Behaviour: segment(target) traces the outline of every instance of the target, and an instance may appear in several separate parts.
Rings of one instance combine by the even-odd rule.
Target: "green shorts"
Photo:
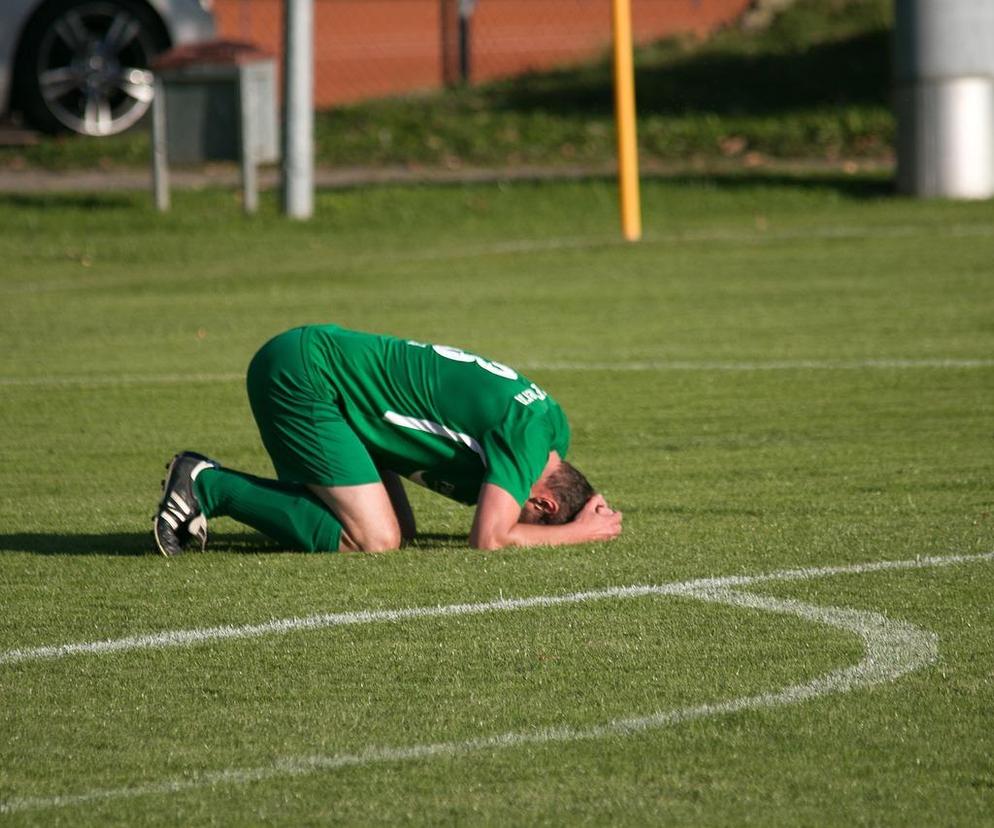
[[[265,447],[281,481],[329,486],[346,486],[379,482],[381,478],[367,450],[343,417],[337,390],[325,382],[314,382],[304,328],[297,328],[278,335],[263,346],[251,360],[247,373],[247,390],[252,411]]]

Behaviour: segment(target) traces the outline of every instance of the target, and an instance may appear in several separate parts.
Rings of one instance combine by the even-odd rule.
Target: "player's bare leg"
[[[400,527],[389,494],[381,482],[349,486],[332,486],[308,485],[309,489],[330,509],[342,524],[341,549],[372,552],[388,551],[399,548],[402,539]]]

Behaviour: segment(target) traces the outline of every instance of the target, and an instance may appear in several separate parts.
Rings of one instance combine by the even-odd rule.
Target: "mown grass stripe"
[[[940,358],[879,358],[840,360],[827,359],[821,360],[696,361],[658,360],[603,362],[524,362],[517,365],[524,371],[560,371],[569,372],[592,371],[655,372],[726,372],[827,371],[951,369],[981,369],[994,367],[994,358]],[[51,388],[91,388],[100,387],[232,382],[244,382],[244,373],[224,372],[216,373],[122,375],[0,377],[0,387]]]
[[[885,225],[867,227],[831,226],[754,230],[688,230],[671,233],[648,233],[639,244],[643,247],[652,246],[672,247],[683,244],[759,244],[813,241],[845,241],[914,238],[989,238],[994,236],[994,224]],[[512,239],[484,244],[414,250],[352,253],[347,258],[350,268],[418,262],[428,263],[585,250],[612,250],[626,247],[628,243],[613,236],[596,237],[556,237],[536,239]],[[104,291],[111,289],[145,284],[141,278],[91,277],[85,278],[9,281],[0,281],[0,294],[24,295],[64,292]],[[241,273],[241,279],[269,278],[270,273],[263,271],[255,275]],[[203,273],[198,279],[205,281],[213,278]]]

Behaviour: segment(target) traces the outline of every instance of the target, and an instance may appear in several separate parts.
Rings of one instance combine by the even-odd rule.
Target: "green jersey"
[[[545,466],[551,450],[565,458],[571,437],[568,422],[560,406],[537,385],[508,366],[450,347],[357,332],[330,325],[302,328],[301,349],[314,383],[333,389],[344,419],[377,464],[462,503],[476,504],[482,483],[498,485],[523,505]]]

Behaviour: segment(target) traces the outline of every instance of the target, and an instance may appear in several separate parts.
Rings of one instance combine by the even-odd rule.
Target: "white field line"
[[[124,386],[155,385],[177,385],[232,382],[245,382],[245,372],[237,373],[229,373],[153,374],[142,374],[54,376],[0,377],[0,387],[53,388],[94,388]]]
[[[760,694],[619,719],[586,728],[541,728],[483,736],[474,739],[393,747],[371,747],[355,753],[284,758],[269,765],[252,768],[233,768],[131,787],[97,789],[59,796],[14,798],[0,803],[0,814],[75,806],[101,801],[168,794],[221,785],[240,785],[276,778],[296,777],[350,767],[433,759],[528,745],[537,746],[628,735],[697,719],[794,704],[829,694],[846,692],[891,681],[933,662],[939,653],[936,634],[873,612],[810,605],[795,601],[736,591],[735,587],[779,581],[794,581],[826,576],[924,568],[993,560],[994,553],[987,553],[780,571],[763,575],[702,579],[653,587],[634,586],[557,596],[401,610],[399,616],[383,612],[341,614],[325,618],[352,618],[352,623],[492,611],[653,594],[675,594],[711,602],[793,616],[856,634],[862,641],[865,655],[857,664],[830,672],[811,681]]]
[[[724,230],[690,229],[673,233],[647,234],[640,243],[640,247],[722,243],[755,245],[791,241],[833,241],[920,238],[989,238],[994,236],[994,227],[988,223],[968,224],[942,226],[894,225],[862,227],[838,226],[757,230],[749,228]],[[437,249],[351,254],[345,251],[346,269],[364,268],[379,265],[444,262],[493,256],[511,256],[563,251],[612,250],[632,247],[628,243],[613,236],[553,237],[534,239],[513,239],[485,244]],[[103,291],[147,284],[145,280],[133,278],[58,279],[53,280],[0,282],[0,294],[32,294],[65,291]],[[269,274],[261,271],[242,274],[245,279],[264,278]],[[231,275],[226,271],[217,275],[202,274],[197,278],[202,281]],[[338,272],[334,266],[329,266],[328,276]]]
[[[84,655],[101,655],[137,650],[185,647],[225,640],[251,638],[333,627],[482,614],[496,612],[562,606],[598,600],[634,598],[655,595],[699,595],[702,590],[727,589],[774,581],[790,581],[838,575],[953,565],[972,561],[994,559],[994,552],[976,555],[935,557],[895,561],[886,561],[809,569],[783,570],[761,575],[709,578],[658,585],[632,585],[558,595],[499,599],[485,602],[317,614],[304,617],[276,619],[256,624],[172,630],[113,639],[41,646],[0,652],[0,665]]]
[[[651,360],[608,362],[538,362],[521,365],[524,370],[573,371],[630,371],[634,372],[673,371],[753,372],[807,370],[871,370],[938,369],[985,368],[994,367],[994,358],[872,358],[844,360],[821,359],[734,361]]]
[[[939,358],[889,358],[766,360],[739,361],[729,360],[643,360],[607,362],[537,361],[516,363],[524,371],[557,371],[572,372],[595,371],[650,372],[757,372],[821,370],[828,371],[946,369],[994,368],[994,358]],[[161,385],[179,385],[207,383],[244,382],[244,373],[147,374],[5,377],[0,375],[0,387],[51,388],[76,388],[83,389],[122,386]]]

